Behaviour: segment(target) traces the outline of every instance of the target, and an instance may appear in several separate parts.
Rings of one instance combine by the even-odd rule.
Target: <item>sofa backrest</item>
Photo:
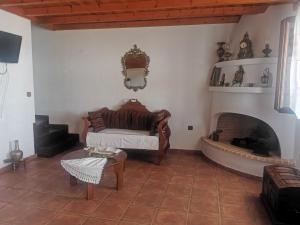
[[[118,110],[114,111],[107,108],[103,108],[99,110],[93,112],[89,112],[89,119],[94,130],[95,131],[100,131],[106,128],[126,129],[137,130],[149,130],[150,134],[154,135],[157,129],[159,122],[165,118],[170,116],[170,113],[166,110],[162,110],[155,112],[151,112],[146,109],[147,108],[137,101],[130,101],[125,104]]]
[[[102,115],[106,128],[128,129],[137,130],[150,130],[154,119],[154,115],[152,113],[148,112],[141,112],[129,110],[120,110],[116,111],[110,110],[108,110],[104,112],[103,111]]]

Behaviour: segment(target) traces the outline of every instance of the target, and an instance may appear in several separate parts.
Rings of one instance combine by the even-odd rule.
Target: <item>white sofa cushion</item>
[[[88,132],[86,140],[88,147],[95,147],[99,146],[104,147],[111,147],[129,149],[136,149],[155,150],[159,150],[159,140],[158,136],[150,136],[148,131],[135,130],[119,129],[105,129],[99,132]]]

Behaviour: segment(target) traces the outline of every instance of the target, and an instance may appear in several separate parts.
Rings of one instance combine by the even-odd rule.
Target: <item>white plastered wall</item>
[[[32,51],[31,30],[31,24],[29,20],[17,16],[0,10],[0,30],[20,35],[23,37],[19,61],[19,64],[8,64],[9,82],[4,104],[2,118],[0,118],[0,168],[6,164],[2,161],[8,157],[10,149],[10,142],[17,138],[20,142],[20,147],[24,152],[24,156],[26,157],[34,154],[33,128],[34,116],[34,104],[33,81]],[[31,92],[32,97],[27,97],[25,92]],[[4,76],[8,76],[6,73]]]
[[[116,108],[124,101],[131,98],[136,98],[151,110],[166,109],[171,112],[170,126],[172,131],[171,140],[171,147],[179,149],[199,149],[198,143],[201,136],[207,135],[209,127],[210,94],[208,90],[209,75],[211,66],[216,60],[216,41],[228,39],[234,26],[233,24],[219,25],[206,25],[167,27],[159,27],[116,29],[69,31],[47,31],[33,26],[33,40],[34,74],[36,97],[36,114],[48,114],[52,123],[69,123],[71,132],[80,132],[80,118],[89,111],[106,106],[112,108]],[[134,92],[124,87],[121,63],[121,57],[131,48],[135,44],[149,55],[150,59],[149,74],[147,78],[147,85],[145,89]],[[191,131],[187,130],[188,125],[193,125],[195,129]]]

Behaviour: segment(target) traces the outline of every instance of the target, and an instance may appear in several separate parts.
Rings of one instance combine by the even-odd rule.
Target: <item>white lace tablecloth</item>
[[[64,169],[71,175],[84,182],[96,184],[99,184],[101,179],[102,173],[107,160],[106,158],[99,158],[89,157],[91,158],[86,158],[67,160],[61,160],[61,164]]]

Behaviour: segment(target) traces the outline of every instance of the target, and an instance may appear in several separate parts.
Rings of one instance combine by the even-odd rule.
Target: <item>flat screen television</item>
[[[22,36],[20,36],[13,34],[1,31],[0,32],[0,62],[5,63],[18,63],[19,59],[20,49],[21,48]]]

